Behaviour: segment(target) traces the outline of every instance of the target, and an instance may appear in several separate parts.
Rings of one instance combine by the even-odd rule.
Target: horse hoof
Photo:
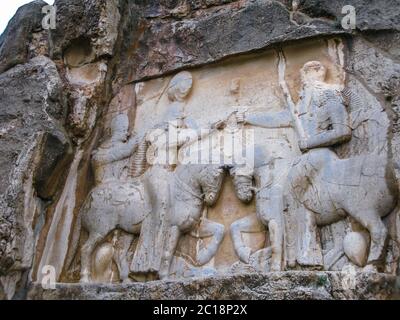
[[[126,279],[124,279],[122,283],[125,285],[128,285],[134,282],[129,278]]]
[[[368,273],[378,273],[377,267],[374,265],[370,264],[366,266],[362,269],[363,272]]]
[[[280,264],[272,264],[270,270],[270,272],[280,272],[281,270],[281,268]]]
[[[81,276],[80,283],[83,284],[89,284],[91,282],[89,276],[83,276],[82,278]]]
[[[297,261],[295,259],[293,260],[288,260],[286,264],[286,267],[289,269],[295,269],[297,265]]]

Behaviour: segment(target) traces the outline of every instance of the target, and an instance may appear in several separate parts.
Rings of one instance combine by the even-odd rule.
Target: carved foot
[[[273,272],[280,272],[281,270],[281,263],[279,262],[272,262],[271,264],[270,271]]]
[[[327,271],[331,270],[331,269],[344,255],[343,250],[334,248],[330,250],[329,250],[324,257],[324,270]]]
[[[249,263],[251,266],[260,272],[270,272],[271,270],[270,262],[271,262],[272,249],[269,247],[257,251],[253,254],[251,255]]]
[[[133,281],[129,278],[125,278],[127,279],[124,279],[122,283],[126,285],[129,284],[133,283]]]
[[[302,256],[297,259],[297,263],[301,266],[302,269],[313,271],[320,270],[324,270],[324,266],[322,262],[322,255],[310,256],[311,255],[307,256]]]
[[[366,266],[362,269],[362,272],[369,273],[378,273],[378,270],[376,265],[370,264]]]
[[[237,253],[241,261],[247,264],[249,264],[252,251],[251,248],[242,246],[244,247],[237,248]]]
[[[159,276],[160,280],[167,280],[169,277],[170,262],[169,264],[168,261],[164,261],[166,262],[162,263],[159,273]]]
[[[83,275],[82,274],[80,281],[80,283],[85,284],[87,284],[91,282],[90,279],[89,275],[87,274]]]
[[[286,266],[287,264],[287,269],[295,269],[297,265],[296,259],[289,259],[291,260],[287,260]]]

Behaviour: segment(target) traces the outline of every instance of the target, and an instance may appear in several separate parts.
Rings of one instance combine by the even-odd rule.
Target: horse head
[[[222,185],[225,175],[225,167],[217,165],[206,165],[200,172],[198,180],[201,188],[204,195],[204,201],[207,206],[213,206],[217,201],[221,193]]]

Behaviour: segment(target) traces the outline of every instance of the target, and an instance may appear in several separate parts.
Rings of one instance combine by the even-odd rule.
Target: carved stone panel
[[[309,41],[262,53],[232,58],[216,64],[185,71],[123,87],[111,102],[89,157],[93,181],[74,212],[73,229],[63,229],[64,237],[70,238],[68,253],[62,260],[51,246],[56,221],[50,226],[43,252],[38,253],[42,260],[57,262],[57,273],[62,282],[129,282],[229,275],[252,272],[261,273],[290,270],[358,271],[384,271],[392,274],[397,267],[398,246],[385,223],[394,217],[397,189],[383,128],[389,129],[389,120],[376,99],[363,92],[363,84],[346,73],[345,44],[339,39]],[[76,189],[76,172],[71,172],[66,181]],[[65,190],[59,201],[65,202],[74,190]],[[84,154],[78,154],[74,161],[78,165]],[[54,213],[61,214],[61,203]]]

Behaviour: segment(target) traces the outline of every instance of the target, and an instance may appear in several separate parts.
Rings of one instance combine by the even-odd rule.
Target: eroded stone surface
[[[399,84],[398,7],[395,1],[305,1],[223,0],[107,1],[57,0],[57,28],[47,31],[40,27],[42,1],[35,1],[21,9],[0,39],[0,173],[5,179],[0,182],[0,298],[26,298],[26,288],[30,287],[29,299],[71,298],[140,299],[148,298],[211,299],[233,298],[256,299],[398,299],[394,291],[395,274],[399,275],[400,239],[400,219],[398,207],[399,149]],[[92,282],[88,285],[60,284],[58,291],[42,291],[34,282],[41,282],[49,265],[54,267],[56,282]],[[342,5],[354,5],[357,15],[357,30],[351,31],[341,28]],[[187,164],[207,149],[224,158],[224,162]],[[235,138],[235,146],[245,145],[247,164],[237,162],[238,152],[220,139]],[[163,281],[127,284],[132,281],[144,282],[159,279]],[[163,152],[168,144],[175,152]]]
[[[69,153],[69,142],[63,130],[63,125],[66,114],[64,98],[62,92],[62,83],[54,63],[48,58],[40,56],[23,65],[19,65],[0,75],[0,101],[1,109],[0,113],[1,169],[2,182],[0,187],[1,195],[0,199],[1,223],[1,273],[4,285],[9,285],[12,297],[16,284],[13,280],[7,279],[8,276],[20,279],[22,272],[26,272],[31,268],[34,251],[36,227],[41,224],[43,218],[42,203],[38,196],[49,199],[54,195],[54,191],[46,191],[50,183],[54,189],[59,185],[64,167],[59,163]],[[51,175],[59,164],[58,170],[51,181]],[[48,169],[45,175],[39,170]],[[15,270],[9,275],[10,267]]]
[[[43,18],[41,8],[47,4],[43,1],[40,0],[34,1],[20,8],[9,24],[6,30],[0,37],[0,74],[17,64],[25,63],[29,58],[28,54],[29,42],[32,41],[36,32],[40,31],[42,18]]]
[[[29,291],[28,298],[34,300],[73,300],[77,299],[98,300],[144,300],[148,299],[165,300],[172,298],[182,300],[221,300],[225,299],[250,300],[332,300],[367,299],[388,300],[398,298],[398,289],[396,289],[396,277],[378,274],[355,274],[353,278],[346,278],[345,274],[330,272],[283,272],[285,273],[259,274],[250,274],[180,281],[150,282],[145,284],[115,285],[94,284],[88,285],[58,284],[56,290],[43,290],[40,285],[33,284]],[[346,283],[354,281],[355,287],[347,290]]]

